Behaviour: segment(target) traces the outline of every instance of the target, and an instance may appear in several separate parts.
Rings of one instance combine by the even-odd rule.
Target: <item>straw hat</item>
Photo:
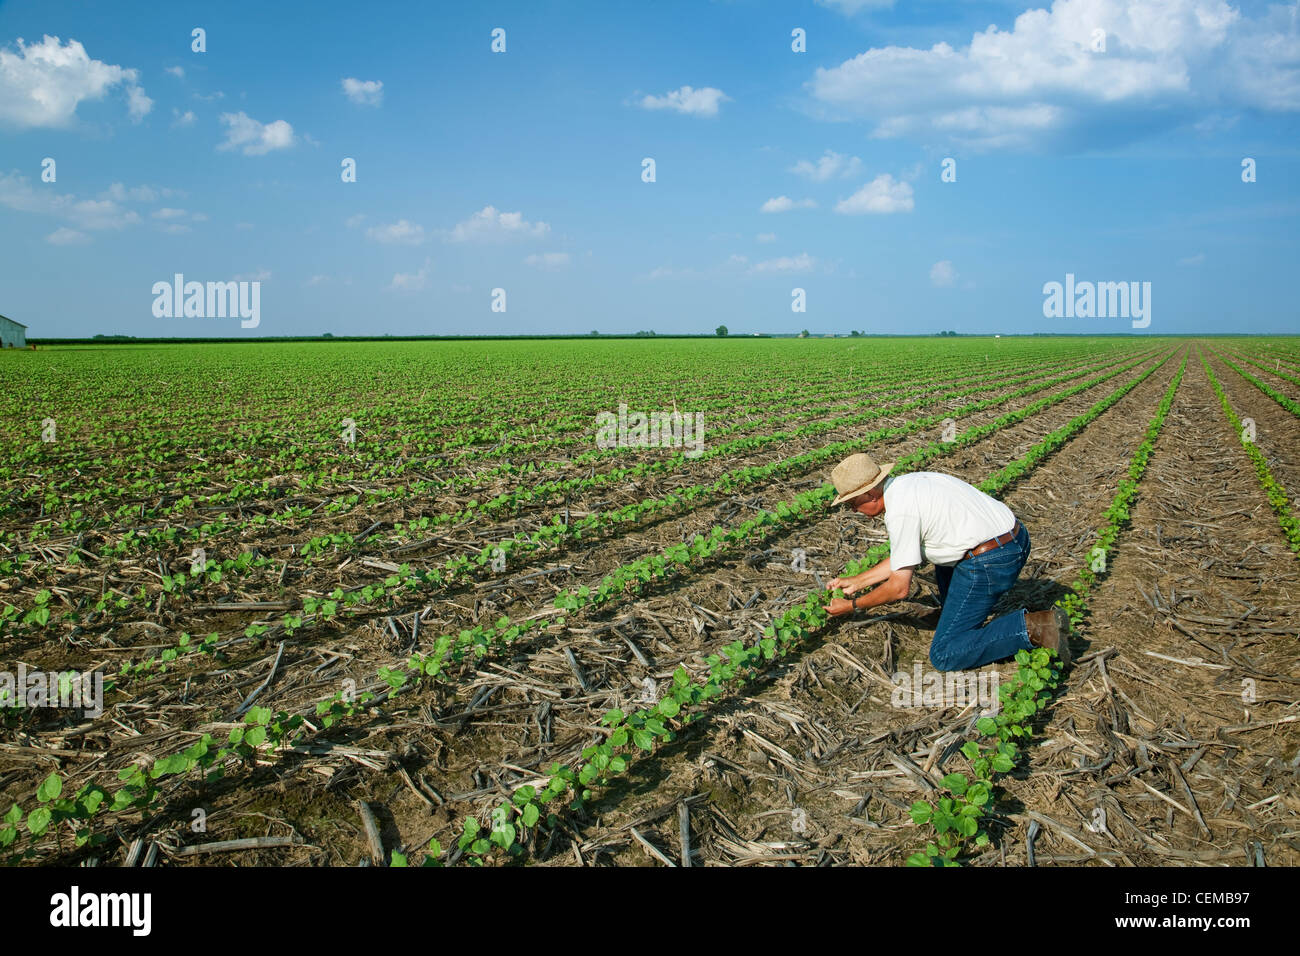
[[[838,494],[831,505],[836,505],[856,497],[870,490],[886,478],[895,465],[894,461],[880,466],[866,453],[858,453],[850,456],[838,464],[831,473],[831,480]]]

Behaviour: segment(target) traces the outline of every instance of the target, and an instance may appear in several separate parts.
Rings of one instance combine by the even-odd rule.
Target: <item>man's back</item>
[[[916,566],[926,561],[939,565],[952,565],[961,560],[965,551],[980,543],[1010,531],[1015,523],[1015,516],[1004,504],[954,476],[933,472],[915,472],[886,478],[883,493],[885,510],[882,516],[890,537],[892,566],[896,568]]]

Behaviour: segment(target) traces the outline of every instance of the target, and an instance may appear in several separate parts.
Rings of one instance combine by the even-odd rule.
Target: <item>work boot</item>
[[[1030,642],[1033,646],[1046,648],[1055,652],[1060,659],[1063,668],[1070,664],[1070,651],[1068,641],[1070,631],[1069,618],[1065,611],[1059,608],[1054,608],[1050,610],[1026,613],[1026,625]]]

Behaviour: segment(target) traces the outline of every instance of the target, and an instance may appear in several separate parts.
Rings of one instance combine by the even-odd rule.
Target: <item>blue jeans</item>
[[[1015,539],[981,555],[963,560],[954,566],[935,566],[942,611],[930,649],[930,661],[940,671],[966,670],[1013,656],[1019,649],[1031,649],[1023,608],[1013,611],[983,625],[995,602],[1014,584],[1030,553],[1029,534],[1023,525]]]

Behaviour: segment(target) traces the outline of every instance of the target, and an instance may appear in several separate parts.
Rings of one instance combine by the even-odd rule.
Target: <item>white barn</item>
[[[26,326],[0,315],[0,347],[26,348],[26,340],[25,336]]]

